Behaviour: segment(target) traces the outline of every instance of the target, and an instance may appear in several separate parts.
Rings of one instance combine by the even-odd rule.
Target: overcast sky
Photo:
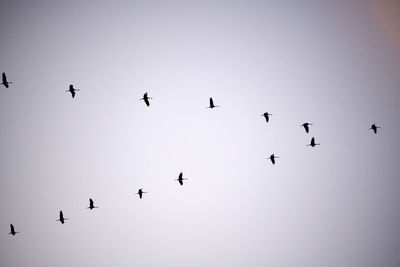
[[[400,266],[400,5],[399,1],[314,1],[0,1],[0,68],[14,84],[0,90],[0,266],[349,266]],[[66,91],[71,83],[80,90],[74,99]],[[140,99],[147,90],[152,98],[148,108]],[[63,225],[56,221],[60,210],[70,219]],[[188,179],[182,187],[175,180],[181,171]],[[306,146],[313,135],[321,145],[314,148]],[[15,236],[7,235],[11,222],[20,233]],[[308,135],[300,125],[305,122],[314,123]],[[93,198],[99,209],[87,210],[89,198]],[[135,194],[140,187],[148,192],[141,200]],[[374,123],[381,127],[376,135],[368,128]],[[267,159],[273,152],[279,157],[274,165]],[[209,96],[219,108],[207,109]],[[265,112],[273,113],[268,124],[261,115]]]

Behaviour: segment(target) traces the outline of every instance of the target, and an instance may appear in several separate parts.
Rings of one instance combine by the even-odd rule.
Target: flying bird
[[[308,146],[315,147],[317,145],[321,145],[319,143],[315,143],[315,139],[316,138],[312,137],[310,144],[306,145]]]
[[[59,219],[56,221],[60,221],[63,225],[66,219],[67,220],[70,218],[64,218],[62,210],[60,210]]]
[[[262,115],[261,116],[265,117],[267,124],[269,121],[269,116],[273,115],[271,114],[270,114],[267,112],[266,112]]]
[[[188,180],[188,178],[183,178],[183,172],[181,172],[178,177],[178,179],[174,179],[180,183],[180,185],[183,185],[183,180]]]
[[[300,125],[300,127],[304,127],[304,128],[307,134],[308,132],[309,134],[309,126],[314,124],[308,123],[302,123],[304,124]]]
[[[275,159],[278,158],[280,157],[278,157],[273,154],[268,158],[271,160],[272,164],[275,164]]]
[[[374,124],[372,124],[370,130],[371,128],[376,135],[377,133],[377,129],[382,127],[377,126]]]
[[[211,96],[209,100],[210,106],[206,108],[211,108],[212,109],[216,107],[220,107],[215,105],[214,104],[212,97]]]
[[[141,200],[144,193],[148,193],[149,192],[144,192],[141,188],[140,190],[139,188],[138,193],[135,193],[139,195],[139,196]]]
[[[148,98],[148,93],[147,92],[142,96],[144,97],[139,100],[144,100],[144,101],[148,107],[150,105],[149,100],[149,99],[153,99],[149,97]]]
[[[7,81],[7,78],[5,72],[3,72],[2,75],[2,84],[7,88],[9,88],[9,84],[10,84],[14,83],[12,82]]]
[[[98,208],[98,206],[94,206],[94,202],[90,197],[89,202],[90,202],[89,207],[86,208],[89,209],[91,210],[95,208]]]
[[[16,232],[14,228],[13,224],[10,224],[10,233],[8,233],[14,236],[17,235],[15,234],[20,232]]]
[[[75,96],[75,92],[77,91],[80,91],[80,89],[78,89],[74,88],[72,84],[69,86],[69,90],[65,91],[67,92],[71,92],[72,98],[76,97]]]

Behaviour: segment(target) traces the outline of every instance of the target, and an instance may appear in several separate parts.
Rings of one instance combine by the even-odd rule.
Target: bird
[[[370,130],[371,128],[376,135],[377,133],[377,129],[382,127],[377,126],[374,124],[372,124]]]
[[[178,177],[178,179],[174,179],[180,183],[180,185],[183,185],[183,180],[188,180],[188,178],[183,178],[183,172],[181,172]]]
[[[9,84],[10,84],[14,83],[12,82],[7,81],[7,78],[5,72],[3,72],[2,75],[2,84],[7,88],[9,88]]]
[[[316,147],[314,146],[319,145],[321,145],[319,143],[315,143],[315,139],[313,136],[310,142],[311,143],[306,146]]]
[[[95,208],[98,208],[98,206],[94,206],[94,202],[90,197],[89,202],[90,202],[89,207],[86,208],[89,209],[91,210]]]
[[[304,127],[304,128],[307,134],[308,132],[309,134],[309,126],[312,125],[313,125],[313,124],[306,122],[307,123],[302,123],[304,124],[300,125],[300,127]]]
[[[268,158],[271,160],[272,164],[275,164],[275,158],[280,158],[278,157],[273,154]]]
[[[271,114],[270,114],[267,112],[266,112],[262,115],[261,116],[265,117],[267,124],[269,121],[269,116],[273,115]]]
[[[69,90],[65,91],[67,92],[71,92],[72,98],[76,97],[75,96],[75,91],[80,91],[80,89],[78,89],[74,88],[72,84],[70,85],[69,86]]]
[[[16,232],[14,228],[13,224],[10,224],[10,233],[8,233],[14,236],[17,235],[15,234],[20,232]]]
[[[56,221],[60,221],[63,225],[64,223],[64,221],[70,219],[68,218],[64,218],[62,210],[60,210],[59,219]]]
[[[220,107],[215,105],[214,104],[212,97],[211,96],[209,100],[210,106],[208,107],[206,107],[212,109],[216,107]]]
[[[150,105],[149,100],[149,99],[153,99],[149,97],[148,98],[148,93],[147,92],[142,96],[144,97],[139,100],[144,100],[144,101],[148,107]]]
[[[144,193],[148,193],[149,192],[144,192],[141,188],[140,190],[139,188],[138,193],[135,193],[139,195],[139,196],[141,200]]]

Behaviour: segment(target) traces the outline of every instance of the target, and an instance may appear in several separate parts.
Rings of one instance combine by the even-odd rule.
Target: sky
[[[6,72],[11,88],[0,87],[0,266],[363,266],[400,266],[400,166],[398,161],[400,154],[400,1],[378,1],[149,1],[0,1],[0,72]],[[80,89],[73,100],[67,91],[70,84]],[[175,180],[181,171],[188,178],[181,187]],[[140,99],[146,91],[151,98],[149,108]],[[57,221],[60,209],[68,219],[64,225]],[[8,235],[11,222],[20,233],[15,236]],[[308,135],[300,125],[305,122],[313,123]],[[381,127],[376,135],[368,128],[374,123]],[[147,192],[141,200],[135,194],[140,187]],[[274,166],[267,158],[273,153],[279,157]],[[98,209],[88,210],[89,198],[93,199]],[[207,109],[210,96],[219,108]],[[273,113],[268,124],[261,115],[265,112]],[[312,136],[321,146],[307,147]]]

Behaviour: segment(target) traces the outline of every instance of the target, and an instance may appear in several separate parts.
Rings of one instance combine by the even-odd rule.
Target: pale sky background
[[[400,266],[400,1],[322,1],[0,1],[0,68],[14,84],[9,88],[0,87],[0,266],[333,266]],[[66,91],[70,83],[81,89],[73,100]],[[153,98],[150,108],[139,100],[147,90]],[[182,170],[188,179],[182,187],[174,180]],[[69,220],[63,225],[56,221],[60,209]],[[305,122],[314,122],[309,135],[299,125]],[[305,146],[313,136],[322,145],[314,148]],[[209,96],[221,107],[213,110],[207,109]],[[14,237],[7,235],[11,222],[20,233]],[[89,198],[93,198],[99,209],[87,210]],[[373,122],[382,127],[375,136],[369,128]],[[280,157],[275,166],[266,158],[273,153]],[[273,114],[268,125],[260,115],[267,111]],[[135,194],[140,187],[149,192],[140,200]]]

